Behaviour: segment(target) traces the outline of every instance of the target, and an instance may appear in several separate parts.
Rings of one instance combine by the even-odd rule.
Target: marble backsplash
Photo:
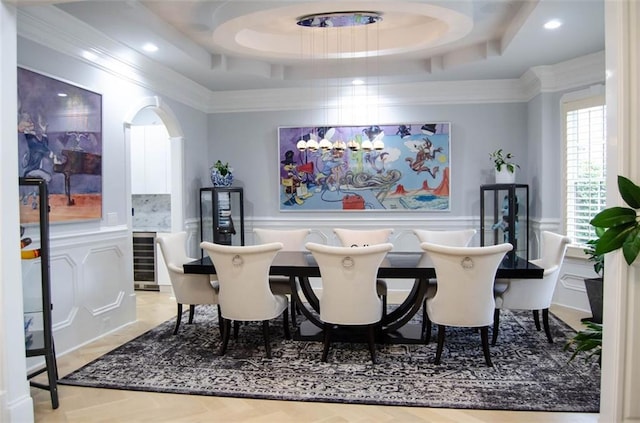
[[[132,196],[132,204],[133,212],[132,223],[134,231],[170,232],[171,228],[171,194],[136,194]]]

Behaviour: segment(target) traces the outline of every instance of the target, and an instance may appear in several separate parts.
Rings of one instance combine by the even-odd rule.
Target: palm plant
[[[586,353],[585,362],[595,358],[600,366],[601,362],[602,338],[602,324],[591,322],[585,322],[586,329],[579,332],[565,344],[564,349],[565,351],[573,347],[573,353],[569,359],[569,361],[573,360],[579,353]]]

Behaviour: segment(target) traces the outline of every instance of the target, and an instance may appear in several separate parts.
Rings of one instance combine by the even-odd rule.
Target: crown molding
[[[309,110],[338,107],[342,101],[335,96],[327,101],[327,95],[313,96],[308,95],[308,88],[292,89],[264,89],[214,92],[128,48],[50,4],[43,7],[18,9],[18,35],[37,43],[77,59],[126,81],[206,113],[228,113],[266,111]],[[376,103],[380,106],[404,106],[527,102],[540,93],[561,91],[592,84],[604,82],[605,56],[603,51],[550,66],[539,66],[531,69],[517,79],[461,81],[438,81],[380,86],[376,88]],[[115,53],[127,49],[126,61]],[[91,60],[87,58],[87,51],[94,56]]]
[[[79,60],[128,82],[161,94],[199,110],[206,110],[210,101],[210,91],[180,74],[165,67],[161,66],[142,55],[126,47],[57,8],[50,5],[36,8],[18,8],[17,23],[17,31],[19,36],[32,41]],[[112,53],[126,49],[128,61]]]
[[[547,66],[540,66],[529,69],[520,79],[528,100],[541,93],[558,92],[605,82],[605,51],[600,51],[595,53],[583,56],[553,65]]]

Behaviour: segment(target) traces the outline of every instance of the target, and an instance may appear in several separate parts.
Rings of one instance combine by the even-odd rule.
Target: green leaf
[[[600,364],[601,359],[602,339],[602,324],[587,322],[585,324],[587,328],[575,334],[564,346],[565,351],[573,347],[574,351],[569,360],[570,361],[574,359],[579,353],[585,353],[585,362],[593,358],[597,358]]]
[[[632,209],[624,207],[612,207],[603,210],[596,215],[590,222],[591,225],[596,227],[609,228],[627,224],[627,223],[636,221],[636,212]]]
[[[609,228],[596,243],[595,254],[598,255],[604,254],[622,248],[627,236],[637,227],[635,221],[622,226],[617,226]]]
[[[636,227],[632,232],[628,234],[623,245],[623,254],[628,265],[631,265],[636,259],[640,253],[640,227]]]
[[[618,185],[619,191],[623,199],[631,208],[638,209],[640,208],[640,186],[635,184],[627,178],[619,175],[618,178]]]

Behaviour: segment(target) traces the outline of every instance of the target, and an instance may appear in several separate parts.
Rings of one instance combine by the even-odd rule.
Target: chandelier
[[[324,151],[333,150],[342,151],[348,148],[353,151],[363,150],[367,151],[384,149],[383,137],[385,133],[377,126],[370,126],[362,130],[364,136],[361,142],[352,139],[346,142],[342,140],[330,141],[335,132],[335,128],[317,128],[316,133],[312,133],[300,138],[297,144],[298,151],[309,151],[314,152],[320,150]],[[339,31],[345,28],[367,26],[383,21],[381,13],[372,11],[346,11],[342,12],[332,12],[312,14],[299,17],[296,22],[298,26],[315,30],[321,28],[325,36],[324,44],[330,35],[329,31]],[[364,53],[367,58],[371,52],[367,50]],[[378,45],[375,46],[376,56],[378,53]],[[357,83],[354,79],[353,84],[362,83],[361,79]],[[353,58],[356,52],[351,52]],[[352,31],[349,36],[354,36]]]

